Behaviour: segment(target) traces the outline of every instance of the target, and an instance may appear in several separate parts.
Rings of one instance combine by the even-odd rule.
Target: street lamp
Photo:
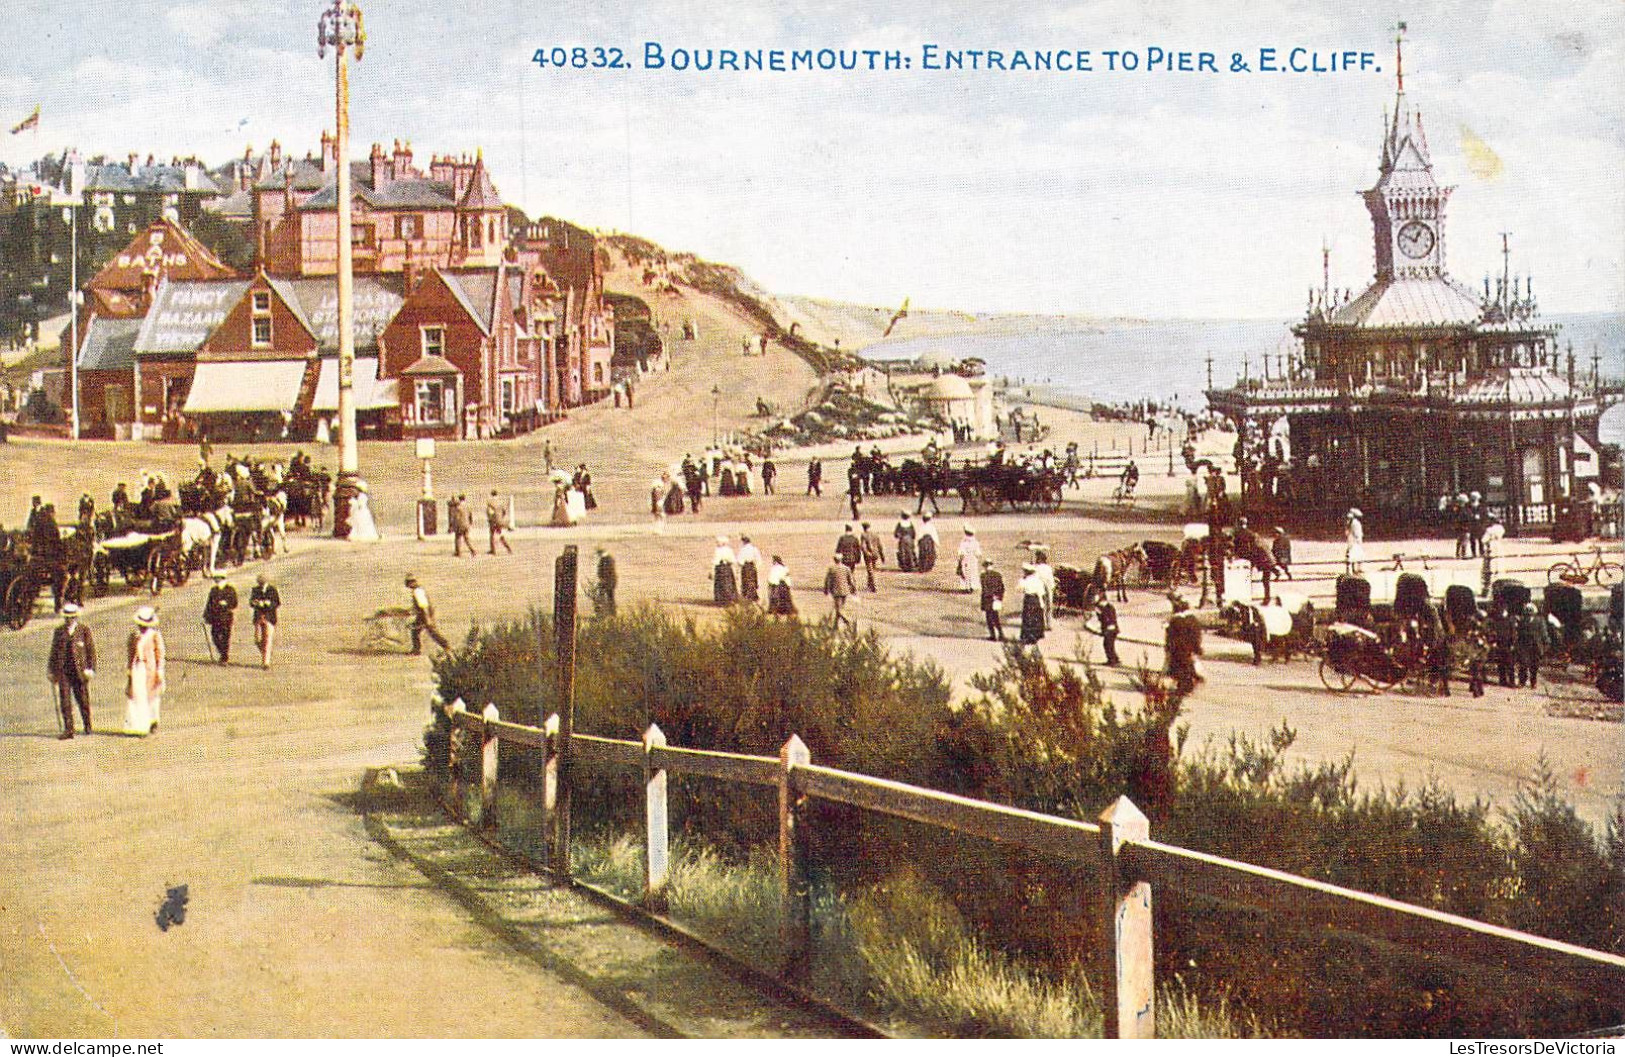
[[[712,443],[714,448],[719,442],[719,410],[720,390],[719,386],[714,385],[711,394],[713,397],[713,439]]]
[[[340,466],[334,497],[334,537],[347,539],[351,532],[350,503],[360,489],[356,419],[353,384],[354,364],[351,187],[348,142],[349,134],[347,53],[353,48],[358,62],[363,56],[366,37],[360,8],[347,0],[331,0],[318,19],[318,57],[324,59],[329,46],[334,49],[336,78],[337,229],[337,276],[339,345],[338,368],[338,412],[340,432]]]

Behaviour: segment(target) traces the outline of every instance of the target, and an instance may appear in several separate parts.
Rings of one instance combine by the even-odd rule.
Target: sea
[[[1120,404],[1149,400],[1201,411],[1210,371],[1213,384],[1226,387],[1246,375],[1260,377],[1267,356],[1272,370],[1296,346],[1287,320],[1178,320],[1174,321],[1110,321],[1066,327],[1051,323],[1028,333],[970,334],[883,342],[863,349],[863,356],[873,359],[907,359],[938,349],[955,358],[980,357],[990,375],[1006,378],[1012,385],[1036,387],[1075,400]],[[1559,325],[1558,346],[1574,349],[1577,373],[1589,378],[1593,349],[1600,353],[1603,377],[1618,380],[1625,374],[1625,313],[1584,313],[1546,316],[1543,321]],[[1625,428],[1620,404],[1607,418],[1605,436]]]

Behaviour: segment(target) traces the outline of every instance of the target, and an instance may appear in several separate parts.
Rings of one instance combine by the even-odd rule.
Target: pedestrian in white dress
[[[1345,561],[1347,574],[1358,575],[1362,572],[1363,552],[1363,515],[1361,510],[1356,507],[1349,510],[1346,517],[1346,554]]]
[[[982,548],[973,528],[967,524],[964,528],[964,536],[959,546],[956,570],[963,593],[972,593],[978,588],[981,566]]]
[[[163,637],[157,626],[158,622],[156,610],[148,605],[137,610],[135,617],[136,629],[131,633],[128,643],[128,666],[127,699],[122,733],[138,736],[144,736],[158,729],[162,696],[166,686],[166,655]]]

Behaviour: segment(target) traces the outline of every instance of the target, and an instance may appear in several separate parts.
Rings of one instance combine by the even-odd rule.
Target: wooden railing
[[[1020,848],[1090,867],[1100,876],[1106,943],[1095,955],[1108,1037],[1145,1038],[1155,1035],[1152,898],[1156,888],[1193,894],[1261,912],[1306,930],[1339,933],[1495,969],[1538,976],[1543,982],[1625,1008],[1625,957],[1564,943],[1371,894],[1151,840],[1148,820],[1128,798],[1120,798],[1090,824],[815,765],[804,742],[792,735],[775,758],[671,747],[657,726],[650,726],[641,742],[578,734],[562,736],[557,715],[540,728],[504,722],[494,704],[474,713],[457,700],[445,712],[463,745],[449,766],[453,810],[468,821],[461,760],[478,758],[479,825],[494,826],[500,741],[542,751],[546,757],[542,827],[550,865],[568,881],[568,782],[575,765],[589,763],[641,772],[644,778],[645,908],[658,913],[665,909],[669,862],[667,775],[672,772],[778,790],[782,977],[793,982],[805,980],[811,949],[807,802],[818,799]]]

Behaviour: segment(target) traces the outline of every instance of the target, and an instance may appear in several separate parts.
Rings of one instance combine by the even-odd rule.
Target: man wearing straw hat
[[[48,678],[56,689],[63,727],[58,739],[67,740],[74,738],[73,704],[77,701],[84,733],[88,735],[92,733],[89,686],[96,664],[94,641],[89,629],[79,623],[80,606],[69,601],[62,607],[63,623],[54,630],[48,662]]]

